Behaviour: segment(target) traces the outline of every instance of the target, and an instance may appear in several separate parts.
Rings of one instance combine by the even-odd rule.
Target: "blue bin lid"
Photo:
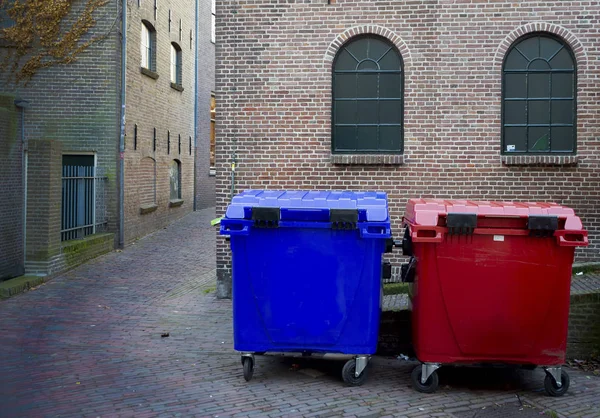
[[[273,207],[283,209],[349,209],[366,210],[366,220],[370,222],[388,222],[388,215],[387,196],[385,192],[366,191],[362,192],[343,191],[295,190],[286,191],[264,190],[246,190],[233,198],[226,212],[226,218],[233,219],[244,219],[245,213],[244,208],[257,207]]]

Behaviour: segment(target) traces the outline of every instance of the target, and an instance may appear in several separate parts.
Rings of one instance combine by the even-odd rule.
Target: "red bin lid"
[[[532,215],[556,216],[560,219],[565,219],[565,230],[582,230],[582,223],[571,208],[554,203],[544,202],[521,202],[489,201],[455,200],[431,199],[409,199],[406,209],[405,219],[414,225],[433,226],[438,225],[439,217],[443,217],[450,213],[464,213],[475,214],[479,217],[512,218],[526,218]]]

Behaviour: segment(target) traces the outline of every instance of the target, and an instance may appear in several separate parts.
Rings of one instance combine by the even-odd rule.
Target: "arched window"
[[[182,86],[182,51],[178,44],[172,42],[171,47],[170,71],[171,83],[177,86]]]
[[[386,39],[375,35],[367,35],[352,39],[340,48],[335,58],[333,66],[332,153],[403,153],[403,65],[402,58],[396,47]]]
[[[172,160],[169,167],[170,191],[170,200],[180,200],[182,195],[181,190],[181,165],[180,161],[176,160]]]
[[[141,38],[141,67],[154,72],[156,71],[156,32],[154,28],[150,23],[146,21],[142,21]]]
[[[503,80],[502,99],[503,107],[502,152],[506,154],[517,153],[539,154],[558,153],[574,153],[576,149],[576,72],[574,56],[569,46],[559,38],[547,33],[536,33],[517,40],[507,52],[503,66]]]

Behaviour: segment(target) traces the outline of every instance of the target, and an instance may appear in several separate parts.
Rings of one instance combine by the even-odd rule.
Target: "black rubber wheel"
[[[557,387],[554,378],[547,372],[544,382],[544,386],[547,394],[554,397],[558,397],[564,395],[567,391],[569,387],[570,383],[570,379],[568,373],[561,369],[561,388]]]
[[[424,393],[431,393],[435,392],[438,388],[439,384],[439,379],[437,373],[435,371],[430,375],[425,384],[421,383],[422,370],[422,366],[420,365],[413,369],[411,375],[411,379],[413,388],[419,392]]]
[[[351,386],[360,386],[366,381],[367,377],[367,369],[365,368],[361,374],[357,377],[355,376],[356,366],[356,359],[352,359],[347,361],[344,366],[342,370],[342,376],[345,383]]]
[[[244,378],[247,382],[251,380],[253,375],[254,363],[251,357],[244,357],[243,359],[242,357],[243,370]]]

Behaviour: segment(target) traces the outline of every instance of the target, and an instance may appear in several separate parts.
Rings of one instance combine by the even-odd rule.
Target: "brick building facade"
[[[195,0],[161,1],[156,11],[154,1],[131,2],[130,7],[127,55],[127,93],[125,171],[125,241],[128,243],[135,239],[164,226],[192,210],[194,195],[194,75],[195,55],[194,50]],[[140,51],[142,27],[146,23],[154,32],[152,59],[156,61],[149,64],[150,72],[141,64]],[[173,46],[180,49],[181,59],[181,83],[173,83],[171,79],[171,50]],[[179,166],[180,185],[179,196],[171,191],[171,168]]]
[[[7,73],[0,75],[0,124],[3,132],[10,132],[10,144],[4,142],[0,159],[3,165],[2,188],[3,203],[0,207],[2,238],[0,245],[0,280],[24,273],[46,275],[56,273],[121,244],[126,245],[138,238],[164,226],[193,210],[195,157],[209,155],[208,137],[198,141],[194,131],[205,133],[210,127],[210,112],[195,120],[196,93],[205,95],[208,87],[196,88],[196,52],[198,47],[197,26],[210,26],[210,16],[196,14],[199,0],[130,0],[126,1],[127,19],[127,45],[125,106],[124,153],[120,154],[122,46],[121,28],[123,3],[118,0],[110,2],[95,14],[97,22],[90,36],[107,35],[102,41],[94,44],[73,63],[43,69],[26,85],[16,85]],[[120,157],[124,162],[123,230],[119,232],[120,218]],[[145,44],[152,61],[144,63],[143,26],[152,29],[152,44]],[[69,17],[73,19],[85,5],[85,1],[75,1]],[[202,190],[210,190],[208,171],[199,182]],[[202,61],[198,65],[210,69],[214,62]],[[14,106],[14,99],[27,105],[21,110]],[[200,100],[210,102],[210,93]]]
[[[196,187],[197,209],[215,206],[215,182],[214,163],[209,155],[214,152],[214,140],[212,146],[210,142],[211,135],[215,136],[214,123],[209,116],[211,112],[211,98],[216,99],[215,92],[215,43],[213,37],[213,18],[215,10],[215,0],[210,1],[199,1],[199,15],[207,20],[211,19],[211,24],[200,25],[198,35],[198,60],[200,69],[197,74],[198,80],[197,86],[198,90],[197,115],[198,113],[197,133],[198,149],[210,151],[198,153],[196,157]],[[205,65],[205,63],[212,63],[212,65]],[[211,123],[213,131],[211,134]]]
[[[217,163],[217,213],[224,213],[232,189],[230,167],[235,154],[237,165],[234,182],[235,192],[250,188],[289,189],[374,189],[388,192],[393,225],[397,234],[406,201],[410,197],[498,200],[553,201],[576,208],[590,234],[591,246],[577,251],[577,261],[600,261],[599,138],[600,54],[600,5],[588,2],[518,1],[350,1],[314,0],[287,2],[251,0],[217,1],[217,96],[219,101]],[[358,79],[365,74],[363,63],[382,75],[394,75],[397,80],[380,86],[370,104],[361,111],[361,88],[369,84]],[[230,252],[226,241],[220,237],[217,252],[218,296],[231,296]],[[387,45],[399,58],[394,71],[380,68],[386,50],[373,58],[377,45]],[[525,50],[525,41],[538,43],[519,65],[504,59],[518,47]],[[333,113],[332,108],[343,109],[344,100],[352,102],[354,113]],[[358,47],[360,38],[373,40],[363,51]],[[370,112],[386,100],[369,126]],[[341,81],[347,74],[358,77],[350,83]],[[356,62],[356,71],[342,68],[350,62]],[[546,80],[536,87],[536,77]],[[376,137],[378,146],[368,145]]]
[[[7,248],[23,248],[24,252],[16,262],[24,266],[24,272],[28,274],[51,274],[66,267],[65,257],[61,249],[62,156],[76,154],[94,157],[94,163],[107,191],[114,191],[102,196],[102,215],[97,217],[99,231],[115,231],[118,223],[117,189],[117,166],[116,161],[118,141],[118,106],[120,69],[119,64],[119,33],[113,27],[115,14],[99,12],[95,29],[96,33],[108,34],[104,41],[93,46],[90,51],[68,66],[56,66],[42,70],[26,85],[15,85],[8,73],[0,74],[0,92],[8,93],[27,105],[14,116],[19,133],[18,138],[25,155],[13,155],[12,159],[23,160],[21,172],[11,184],[2,184],[3,198],[5,190],[19,190],[11,199],[10,207],[3,209],[0,218],[19,216],[22,227],[17,241],[1,240],[3,260]],[[80,12],[83,2],[77,2],[67,20],[69,23]],[[25,210],[14,211],[17,202],[26,202]],[[12,277],[14,272],[3,278]]]

